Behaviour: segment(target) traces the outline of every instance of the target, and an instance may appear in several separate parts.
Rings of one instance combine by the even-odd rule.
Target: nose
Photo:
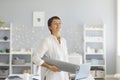
[[[61,24],[62,23],[57,23],[57,26],[60,26]]]

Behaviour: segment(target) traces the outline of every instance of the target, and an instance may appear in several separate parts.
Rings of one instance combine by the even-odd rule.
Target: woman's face
[[[51,31],[52,29],[52,33],[59,33],[61,30],[61,20],[57,19],[53,19],[53,20],[50,27],[49,27]]]

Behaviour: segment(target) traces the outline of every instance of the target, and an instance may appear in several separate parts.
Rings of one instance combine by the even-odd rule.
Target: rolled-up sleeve
[[[42,58],[48,50],[48,41],[49,40],[45,39],[41,46],[41,48],[40,46],[37,50],[37,53],[34,54],[32,58],[33,63],[35,63],[37,65],[42,65],[44,63],[44,59],[43,61]]]

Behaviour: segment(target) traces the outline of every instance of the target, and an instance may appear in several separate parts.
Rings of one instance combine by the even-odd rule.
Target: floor
[[[109,78],[105,79],[94,79],[97,80],[120,80],[118,79],[112,78]],[[5,79],[0,79],[0,80],[4,80]]]
[[[118,80],[120,79],[112,78],[108,78],[104,79],[94,79],[97,80]]]
[[[108,78],[104,79],[94,79],[97,80],[118,80],[120,79],[112,78]],[[72,80],[74,80],[73,78]]]

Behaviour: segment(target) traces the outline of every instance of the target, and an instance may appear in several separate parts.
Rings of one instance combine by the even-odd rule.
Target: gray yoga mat
[[[68,62],[61,61],[52,59],[45,56],[41,58],[48,64],[53,65],[57,67],[62,71],[73,73],[76,73],[76,69],[77,71],[80,67],[80,65],[73,64]]]

